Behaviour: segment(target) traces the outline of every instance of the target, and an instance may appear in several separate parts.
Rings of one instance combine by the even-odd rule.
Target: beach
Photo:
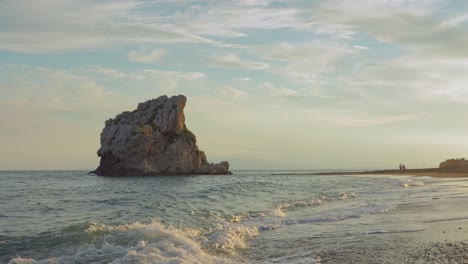
[[[383,241],[370,235],[367,239],[373,240],[377,243],[371,245],[359,246],[351,251],[345,256],[322,258],[323,263],[421,263],[466,263],[468,259],[468,217],[465,215],[452,218],[443,216],[444,212],[442,211],[433,211],[432,214],[438,214],[440,219],[428,221],[424,221],[424,230],[412,232],[405,232],[393,235]],[[437,202],[437,207],[450,208],[467,208],[462,204],[465,197],[456,202],[450,201]],[[398,211],[398,214],[410,214],[414,213],[414,208],[401,206]],[[421,204],[422,209],[427,208],[428,204]],[[422,219],[426,218],[424,213],[418,216]],[[404,244],[404,247],[399,247],[398,244]]]
[[[272,173],[275,175],[339,175],[401,175],[422,176],[426,176],[440,178],[468,178],[468,169],[463,167],[464,168],[452,168],[448,169],[434,168],[408,169],[403,170],[401,169],[368,170],[361,170],[339,171],[332,171],[310,172],[290,172]]]

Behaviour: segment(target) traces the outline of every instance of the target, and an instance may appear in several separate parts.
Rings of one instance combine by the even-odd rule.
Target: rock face
[[[181,95],[171,97],[163,96],[139,104],[136,110],[129,112],[124,112],[105,122],[105,126],[101,134],[100,141],[101,146],[97,153],[101,158],[99,167],[92,173],[105,176],[161,175],[213,174],[230,174],[227,160],[215,165],[208,163],[204,152],[199,150],[196,144],[196,137],[185,125],[184,108],[186,104],[186,97]]]

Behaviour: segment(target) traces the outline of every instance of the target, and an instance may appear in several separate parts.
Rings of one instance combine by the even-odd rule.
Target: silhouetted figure
[[[406,170],[406,167],[403,163],[402,168],[402,170]]]
[[[399,170],[402,170],[402,164],[400,162],[399,166]]]

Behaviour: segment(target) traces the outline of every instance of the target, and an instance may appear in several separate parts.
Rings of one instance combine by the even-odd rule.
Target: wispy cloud
[[[146,69],[142,69],[131,71],[123,71],[111,68],[99,66],[88,66],[81,69],[88,73],[96,72],[113,78],[123,78],[133,80],[163,79],[180,80],[196,80],[201,79],[206,77],[205,73],[197,72],[192,72],[170,71],[164,70]]]
[[[371,48],[365,46],[359,45],[353,45],[353,47],[358,49],[367,50]]]
[[[198,35],[188,28],[175,23],[169,24],[162,21],[163,17],[155,13],[147,13],[138,11],[148,5],[158,5],[156,3],[120,0],[112,3],[93,3],[81,1],[42,0],[40,8],[34,1],[26,0],[30,3],[14,1],[3,1],[0,14],[0,49],[25,53],[42,53],[86,49],[95,49],[117,43],[121,44],[131,42],[140,44],[145,43],[201,43],[209,45],[235,46]]]
[[[264,62],[260,62],[254,61],[244,60],[240,58],[235,54],[230,53],[230,54],[221,55],[219,56],[215,56],[211,57],[210,62],[213,65],[223,67],[227,67],[243,69],[252,70],[265,70],[271,67],[270,66],[269,64]]]
[[[438,14],[442,7],[449,1],[441,0],[415,1],[372,1],[368,0],[356,2],[352,2],[344,0],[325,1],[319,5],[317,9],[311,10],[321,22],[330,25],[341,25],[351,27],[359,34],[366,34],[382,42],[400,45],[415,52],[424,53],[429,56],[461,56],[466,55],[463,45],[468,39],[466,34],[461,33],[467,29],[460,27],[456,27],[466,20],[465,15],[458,15],[447,20]]]
[[[241,78],[236,78],[232,80],[235,82],[248,82],[253,81],[248,77],[243,77]]]
[[[157,48],[150,50],[138,49],[140,50],[133,50],[128,53],[128,58],[130,61],[142,63],[154,63],[160,61],[162,57],[163,57],[167,54],[167,50],[163,49],[155,49]]]
[[[198,72],[188,72],[170,71],[158,70],[148,69],[144,69],[139,71],[137,71],[149,77],[156,78],[160,78],[164,79],[169,78],[176,80],[196,80],[204,78],[206,76],[204,73]]]
[[[377,64],[362,65],[359,71],[342,80],[349,88],[370,102],[375,102],[379,101],[382,105],[389,104],[393,104],[397,107],[401,107],[401,103],[426,103],[438,101],[468,102],[468,91],[465,84],[468,83],[468,78],[465,73],[468,69],[468,64],[465,59],[461,58],[458,59],[450,58],[443,59],[439,58],[428,58],[424,56],[404,56],[402,57]]]
[[[296,43],[282,42],[280,43],[266,47],[261,46],[255,48],[255,53],[259,54],[263,58],[274,61],[278,61],[282,65],[277,65],[271,69],[272,72],[285,75],[297,82],[306,82],[319,83],[322,76],[333,71],[337,62],[341,59],[358,52],[348,45],[333,43],[312,42],[308,43]]]
[[[24,65],[19,66],[15,65],[8,65],[5,69],[16,88],[16,92],[11,95],[7,92],[9,88],[3,84],[0,88],[5,96],[17,101],[26,102],[30,102],[31,107],[44,110],[82,111],[82,109],[99,108],[102,101],[107,96],[111,95],[110,91],[100,84],[92,77],[82,74],[49,68],[43,67],[32,67]]]
[[[329,117],[325,120],[321,120],[330,125],[336,126],[347,127],[362,127],[375,126],[386,125],[390,124],[395,123],[410,121],[418,119],[422,117],[422,114],[418,113],[419,114],[407,114],[388,116],[376,116],[372,117],[366,116],[355,116],[349,115],[333,117]]]
[[[451,28],[456,27],[468,21],[468,15],[459,15],[444,21],[439,25],[443,28]]]
[[[125,84],[129,87],[141,86],[139,87],[152,87],[156,91],[163,94],[168,94],[175,93],[178,88],[183,85],[193,87],[196,81],[203,81],[207,76],[201,72],[194,72],[174,71],[150,69],[147,68],[135,70],[119,70],[107,67],[97,66],[87,66],[77,70],[84,74],[97,77],[95,78],[105,77],[123,80],[121,85]]]
[[[230,97],[239,97],[246,96],[248,93],[246,91],[235,88],[231,86],[227,86],[223,89],[223,93],[227,96]]]
[[[297,91],[284,87],[276,87],[272,84],[267,82],[260,84],[260,89],[266,91],[270,96],[281,97],[285,97],[297,95]]]

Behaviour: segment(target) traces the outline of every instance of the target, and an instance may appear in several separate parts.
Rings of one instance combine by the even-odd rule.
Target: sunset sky
[[[357,169],[397,168],[399,163],[405,163],[407,168],[431,167],[448,158],[468,157],[468,2],[439,0],[380,0],[280,1],[258,0],[228,1],[188,1],[166,0],[143,1],[2,0],[0,6],[0,169],[94,169],[98,164],[99,135],[106,120],[123,111],[135,109],[138,103],[158,96],[183,94],[189,97],[185,111],[188,127],[197,135],[199,148],[205,151],[210,161],[230,160],[232,169]]]

